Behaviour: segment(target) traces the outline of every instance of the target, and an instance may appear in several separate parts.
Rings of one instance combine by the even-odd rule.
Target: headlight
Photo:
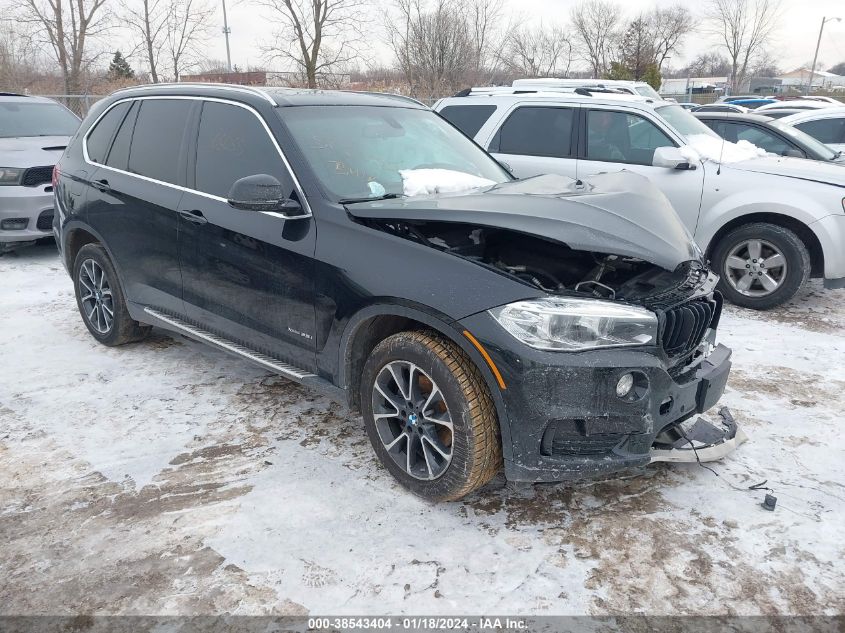
[[[0,185],[19,185],[25,169],[14,168],[0,167]]]
[[[574,351],[603,347],[636,346],[654,343],[657,338],[657,316],[647,309],[600,300],[559,297],[550,297],[540,299],[516,302],[489,311],[496,321],[518,340],[534,348],[546,350]]]

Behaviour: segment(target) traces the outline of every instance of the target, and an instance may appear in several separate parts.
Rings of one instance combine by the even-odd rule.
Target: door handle
[[[101,179],[100,180],[96,180],[93,184],[95,188],[99,191],[104,193],[112,191],[108,181],[105,179]]]
[[[199,225],[203,225],[207,223],[207,220],[204,216],[200,210],[195,209],[193,210],[180,210],[179,215],[186,220]]]

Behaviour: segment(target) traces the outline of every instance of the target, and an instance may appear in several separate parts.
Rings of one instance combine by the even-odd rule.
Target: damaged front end
[[[504,380],[499,411],[507,478],[528,481],[552,481],[587,477],[644,466],[653,461],[683,461],[678,439],[686,437],[700,445],[704,422],[685,429],[684,422],[712,407],[722,396],[730,368],[730,350],[715,341],[723,301],[715,288],[719,278],[702,262],[701,254],[664,196],[644,179],[630,174],[600,174],[588,183],[557,177],[543,177],[498,185],[484,192],[418,198],[349,206],[349,212],[359,223],[449,255],[469,260],[490,272],[518,280],[531,289],[530,298],[463,318],[459,324],[481,341]],[[598,307],[597,314],[574,322],[565,310],[577,305]],[[529,309],[543,302],[562,309],[538,316]],[[722,449],[736,445],[730,430],[725,430]],[[636,325],[613,326],[616,312]],[[500,311],[511,308],[517,312],[507,324]],[[649,315],[647,326],[636,323],[637,315]],[[545,335],[551,343],[538,342]]]

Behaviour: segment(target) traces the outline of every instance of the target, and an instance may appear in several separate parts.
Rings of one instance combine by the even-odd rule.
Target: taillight
[[[51,182],[53,189],[57,187],[58,180],[60,173],[60,164],[56,164],[53,168]]]

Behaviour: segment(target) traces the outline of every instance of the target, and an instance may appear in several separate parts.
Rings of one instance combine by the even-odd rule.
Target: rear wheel
[[[780,305],[790,300],[808,279],[811,271],[810,256],[802,240],[792,231],[781,226],[765,223],[753,223],[736,228],[722,238],[713,251],[713,260],[721,276],[720,289],[728,300],[739,306],[764,310]]]
[[[151,327],[141,324],[130,317],[116,272],[105,249],[99,244],[91,243],[83,246],[74,260],[73,273],[75,291],[78,307],[87,328],[94,338],[105,345],[114,346],[141,340],[149,334]]]
[[[502,459],[497,417],[491,396],[477,368],[465,353],[450,341],[426,332],[403,332],[386,338],[373,350],[364,367],[361,385],[361,401],[367,432],[374,449],[382,463],[401,484],[419,496],[434,501],[456,500],[488,482],[501,467]]]

